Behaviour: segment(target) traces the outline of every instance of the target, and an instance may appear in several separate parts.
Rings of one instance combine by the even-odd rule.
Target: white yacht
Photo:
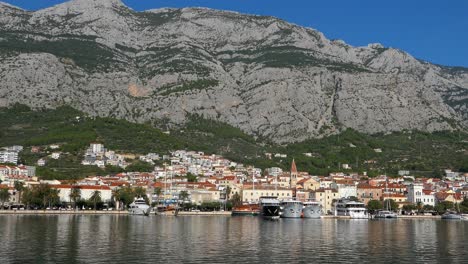
[[[136,198],[134,202],[129,205],[129,214],[134,215],[144,215],[148,216],[149,215],[152,208],[148,205],[147,205],[145,200],[142,198]]]
[[[307,201],[302,204],[304,204],[303,211],[303,217],[306,218],[320,218],[322,213],[322,206],[319,202],[315,201]]]
[[[302,213],[303,207],[303,202],[290,199],[292,200],[285,200],[280,203],[281,214],[281,218],[300,218]]]
[[[344,199],[341,199],[335,203],[335,216],[348,216],[354,219],[367,219],[368,217],[368,213],[364,203],[360,202],[357,202]]]

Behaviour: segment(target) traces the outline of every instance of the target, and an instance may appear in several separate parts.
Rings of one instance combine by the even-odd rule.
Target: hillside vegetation
[[[287,170],[294,157],[299,170],[321,175],[336,171],[341,171],[340,166],[348,163],[353,169],[343,171],[368,172],[370,176],[382,173],[396,175],[399,170],[410,170],[414,175],[440,177],[443,169],[448,168],[455,170],[468,171],[468,135],[460,132],[445,132],[429,133],[410,131],[387,134],[366,135],[349,129],[340,134],[320,139],[315,139],[284,146],[275,145],[264,140],[256,139],[246,134],[239,129],[217,121],[205,119],[196,115],[191,115],[184,127],[172,130],[167,134],[149,124],[137,124],[122,120],[108,118],[90,117],[70,107],[63,107],[53,110],[34,111],[23,105],[16,105],[10,109],[0,108],[0,121],[3,125],[0,135],[0,145],[5,146],[17,144],[25,146],[25,150],[20,155],[21,161],[28,165],[34,165],[39,158],[48,156],[47,147],[45,152],[36,154],[30,152],[30,146],[47,146],[54,143],[61,144],[62,157],[57,160],[48,159],[47,167],[38,167],[38,174],[44,178],[75,179],[87,176],[121,172],[120,168],[108,167],[104,170],[93,166],[82,166],[80,162],[84,151],[90,143],[96,141],[104,143],[106,147],[119,153],[145,154],[151,152],[166,154],[173,150],[181,149],[202,151],[222,155],[233,160],[263,168],[277,166]],[[288,154],[287,158],[266,159],[265,152]],[[152,169],[146,165],[136,162],[127,170]],[[383,152],[375,152],[379,148]],[[311,153],[307,157],[304,153]]]

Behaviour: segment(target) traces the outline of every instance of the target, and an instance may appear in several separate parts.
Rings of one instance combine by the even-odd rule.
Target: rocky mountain
[[[330,41],[320,32],[288,23],[273,17],[257,16],[200,8],[162,9],[137,12],[127,7],[120,0],[74,0],[33,13],[4,3],[0,5],[0,106],[9,106],[16,103],[26,104],[34,108],[52,108],[66,104],[93,115],[117,117],[137,122],[152,122],[156,124],[182,125],[192,113],[231,124],[250,134],[282,143],[327,135],[349,128],[368,133],[386,132],[413,129],[428,131],[466,129],[468,125],[468,69],[435,65],[416,59],[403,51],[374,44],[363,47],[353,47],[340,40]]]

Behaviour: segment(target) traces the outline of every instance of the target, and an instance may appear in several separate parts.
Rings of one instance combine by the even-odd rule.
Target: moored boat
[[[450,211],[445,213],[441,216],[441,219],[448,220],[461,220],[462,218],[463,217],[459,214],[455,212]]]
[[[136,198],[134,202],[129,205],[129,214],[134,215],[143,215],[147,216],[149,215],[152,208],[151,206],[147,205],[145,200],[142,198]]]
[[[306,218],[320,218],[322,213],[322,206],[319,202],[315,201],[307,201],[302,204],[304,204],[303,209],[303,217]]]
[[[361,202],[352,201],[345,199],[341,199],[336,203],[335,208],[335,216],[349,216],[350,218],[357,219],[366,219],[369,217],[368,214],[366,207],[365,209],[365,204]]]
[[[375,216],[375,218],[386,219],[393,219],[398,217],[396,213],[386,210],[379,210]]]
[[[265,197],[260,197],[259,202],[260,208],[260,212],[261,216],[265,219],[272,220],[278,220],[280,217],[280,201],[276,198],[278,197],[269,197],[263,196]]]
[[[389,199],[388,199],[384,201],[385,205],[385,209],[383,210],[378,210],[376,214],[375,213],[375,218],[382,219],[388,219],[397,218],[398,216],[395,212],[391,211],[391,204]]]
[[[248,205],[242,205],[234,207],[231,214],[233,216],[255,216],[259,214],[259,209],[258,205],[246,204]]]
[[[300,218],[302,214],[303,206],[303,202],[295,200],[285,200],[280,203],[281,214],[280,212],[281,219],[282,218]]]

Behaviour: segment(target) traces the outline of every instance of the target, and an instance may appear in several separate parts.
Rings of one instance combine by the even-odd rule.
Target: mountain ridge
[[[340,40],[328,40],[320,31],[295,25],[272,17],[249,15],[203,8],[163,9],[137,12],[127,7],[120,1],[73,0],[69,2],[33,12],[8,8],[0,6],[0,38],[0,106],[24,103],[34,108],[53,108],[66,103],[91,115],[118,117],[135,122],[151,122],[156,125],[163,120],[171,126],[183,126],[189,114],[196,114],[230,124],[254,136],[268,138],[280,144],[333,134],[349,127],[362,132],[375,133],[417,129],[427,131],[466,129],[468,122],[468,70],[435,65],[414,58],[406,52],[376,44],[360,47],[353,47]]]

